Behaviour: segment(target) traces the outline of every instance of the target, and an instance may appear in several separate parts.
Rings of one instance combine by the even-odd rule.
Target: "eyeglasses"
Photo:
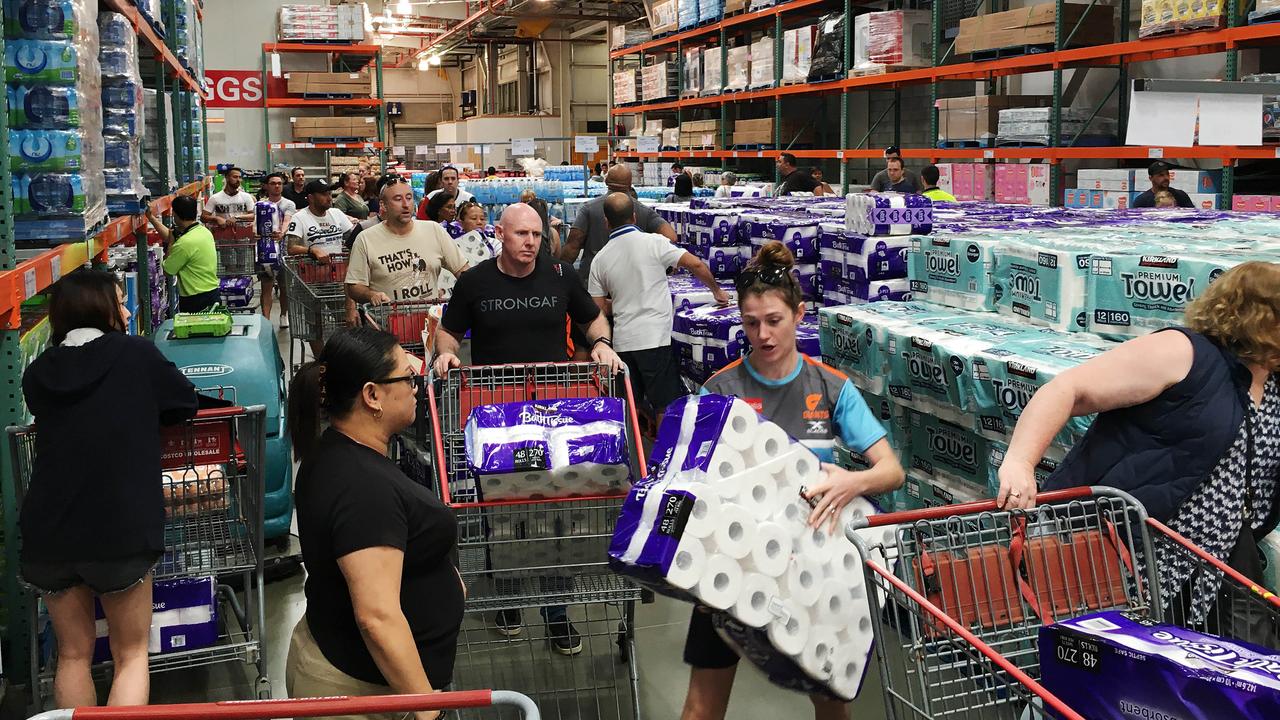
[[[740,293],[757,282],[772,286],[784,287],[795,281],[788,268],[782,265],[765,265],[757,270],[746,270],[740,273],[735,279],[735,287]]]
[[[418,389],[424,387],[424,376],[416,373],[406,375],[393,377],[370,381],[375,384],[384,385],[394,384],[400,382],[408,382],[413,388]]]

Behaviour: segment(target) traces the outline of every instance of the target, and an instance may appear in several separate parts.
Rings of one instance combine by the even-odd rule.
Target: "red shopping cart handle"
[[[906,511],[873,515],[865,518],[866,527],[877,527],[881,526],[912,523],[925,520],[934,520],[942,518],[1003,510],[994,499]],[[1093,489],[1089,485],[1061,490],[1039,493],[1036,497],[1036,505],[1042,505],[1081,499],[1095,495]]]
[[[89,707],[51,711],[34,716],[32,720],[177,720],[265,720],[270,718],[334,716],[474,708],[507,705],[520,708],[524,720],[541,720],[536,707],[528,697],[512,691],[475,690],[443,693],[357,697],[336,697],[243,701],[146,706]]]

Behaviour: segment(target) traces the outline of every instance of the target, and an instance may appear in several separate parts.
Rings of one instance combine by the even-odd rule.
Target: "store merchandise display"
[[[1042,685],[1083,717],[1096,718],[1149,717],[1206,720],[1215,717],[1243,717],[1260,718],[1280,716],[1280,654],[1270,649],[1153,621],[1144,614],[1110,611],[1088,614],[1041,627],[1038,635]]]
[[[630,461],[624,422],[624,407],[622,399],[607,397],[586,399],[565,399],[477,406],[471,410],[464,429],[466,463],[475,478],[482,498],[487,501],[565,498],[617,494],[630,486]]]
[[[808,82],[819,82],[825,80],[839,79],[844,72],[845,62],[844,32],[846,19],[843,12],[830,14],[820,17],[815,25],[812,57],[807,78]]]
[[[1035,108],[1011,108],[1000,110],[998,116],[997,145],[1020,143],[1050,145],[1052,128],[1052,108],[1039,107]],[[1090,117],[1091,111],[1081,108],[1061,108],[1060,141],[1069,143],[1079,136],[1101,136],[1110,139],[1115,137],[1117,124],[1114,119],[1103,117]]]
[[[784,31],[783,40],[782,67],[782,82],[806,82],[812,67],[814,48],[814,42],[817,35],[817,25],[808,25],[802,27]]]
[[[163,247],[156,245],[149,247],[148,258],[148,272],[150,292],[150,298],[139,298],[137,294],[138,254],[136,245],[114,245],[108,249],[106,267],[115,272],[126,282],[126,306],[131,314],[129,334],[138,334],[138,325],[141,321],[141,302],[149,302],[152,322],[152,327],[147,329],[149,333],[159,327],[168,316],[169,300],[168,288],[162,268],[164,253]]]
[[[289,4],[281,6],[278,17],[279,37],[281,41],[330,41],[335,40],[357,42],[364,40],[365,22],[363,3],[346,3],[334,6]]]
[[[848,700],[857,696],[872,652],[871,620],[861,554],[842,534],[808,527],[811,506],[801,493],[823,476],[817,456],[739,399],[716,395],[692,396],[668,408],[653,449],[649,476],[635,485],[623,505],[609,550],[611,566],[659,592],[715,610],[715,624],[744,657],[764,669],[772,682],[790,688]],[[860,498],[848,504],[841,515],[842,524],[878,512],[872,504]],[[870,545],[893,544],[895,528],[858,531]],[[886,565],[882,552],[875,558]]]
[[[855,15],[853,44],[854,50],[853,71],[863,72],[881,67],[924,67],[932,64],[932,52],[930,38],[932,18],[928,10],[893,10]]]
[[[103,114],[96,3],[73,0],[58,3],[57,12],[47,12],[37,0],[5,0],[4,70],[9,111],[11,184],[15,239],[56,243],[82,239],[106,219],[106,189],[104,179]]]
[[[1226,5],[1219,0],[1211,0],[1201,3],[1173,3],[1156,0],[1142,0],[1140,11],[1140,21],[1138,37],[1143,38],[1160,35],[1221,28],[1225,23],[1225,11]]]
[[[137,38],[130,21],[124,16],[113,12],[102,12],[98,19],[100,38],[100,59],[102,74],[102,90],[105,173],[108,210],[119,213],[137,212],[140,208],[138,204],[147,192],[143,182],[142,159],[142,139],[145,135],[145,117],[142,80],[139,72]]]
[[[255,292],[254,277],[242,275],[238,276],[220,277],[219,282],[219,292],[222,304],[231,310],[242,310],[252,308]],[[248,245],[238,251],[251,254],[256,250],[256,245]],[[220,248],[219,252],[227,252],[227,248]]]

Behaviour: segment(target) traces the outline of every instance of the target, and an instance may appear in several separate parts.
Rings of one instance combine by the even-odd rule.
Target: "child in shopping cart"
[[[736,280],[738,303],[752,353],[721,370],[704,384],[703,392],[740,396],[827,462],[837,439],[866,457],[872,468],[855,473],[824,462],[825,479],[805,492],[813,510],[809,522],[816,527],[824,525],[836,533],[840,510],[855,497],[885,493],[897,489],[904,480],[904,472],[886,437],[886,433],[847,376],[797,351],[795,334],[805,310],[801,289],[794,275],[794,256],[780,241],[767,243]],[[720,720],[725,716],[739,657],[714,630],[711,613],[694,608],[684,651],[685,661],[692,666],[689,688],[682,716],[683,720]],[[847,715],[844,703],[816,696],[812,698],[817,720],[843,720]]]

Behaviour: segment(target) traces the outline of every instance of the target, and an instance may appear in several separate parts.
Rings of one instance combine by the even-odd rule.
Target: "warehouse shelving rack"
[[[139,297],[149,299],[140,303],[140,328],[151,329],[150,284],[146,232],[147,222],[142,214],[114,217],[100,232],[82,242],[62,244],[20,259],[13,232],[13,199],[10,188],[11,173],[8,148],[8,110],[6,101],[0,97],[0,319],[3,323],[0,345],[0,421],[4,427],[23,423],[21,380],[23,371],[19,337],[22,302],[46,290],[63,275],[97,261],[105,261],[108,247],[133,239],[137,242],[139,258],[138,281]],[[99,0],[101,10],[117,12],[126,17],[134,28],[141,48],[149,49],[153,59],[141,58],[142,63],[153,62],[156,86],[161,93],[200,92],[200,83],[179,61],[170,46],[159,36],[130,0]],[[30,658],[26,651],[29,636],[27,594],[20,591],[17,578],[17,543],[4,541],[5,578],[3,587],[4,635],[4,673],[6,677],[28,677]],[[197,195],[205,190],[207,182],[203,179],[176,189],[162,167],[163,180],[173,192],[156,199],[157,212],[167,212],[173,197],[179,194]],[[17,510],[13,497],[3,497],[3,539],[17,538]],[[0,443],[0,473],[11,473],[8,443]],[[176,142],[189,142],[190,138],[175,133]],[[167,152],[162,131],[162,156]]]
[[[380,171],[385,173],[387,164],[387,119],[383,77],[383,61],[381,46],[362,44],[336,44],[282,43],[264,43],[262,47],[262,80],[264,104],[264,135],[266,139],[266,166],[270,172],[274,167],[274,156],[276,152],[295,150],[320,150],[324,152],[326,175],[330,174],[330,159],[334,150],[352,150],[375,151],[379,159]],[[322,99],[290,97],[270,97],[268,79],[271,69],[269,55],[289,53],[324,53],[330,55],[369,55],[374,69],[376,96],[368,98],[344,98]],[[271,142],[270,108],[376,108],[378,113],[377,125],[378,137],[377,142],[344,142],[322,143],[300,142]]]
[[[1059,11],[1055,27],[1055,50],[980,61],[952,62],[953,41],[943,40],[942,3],[933,3],[933,66],[839,79],[831,82],[781,85],[782,20],[842,9],[849,19],[859,5],[853,0],[793,0],[769,8],[609,52],[611,62],[638,60],[642,64],[647,53],[675,51],[676,62],[682,64],[684,45],[718,35],[722,49],[732,31],[771,29],[775,40],[775,88],[611,107],[611,116],[638,115],[641,123],[646,113],[676,111],[678,123],[686,111],[702,108],[720,108],[722,147],[728,147],[728,107],[765,100],[771,102],[775,125],[774,147],[786,149],[787,139],[779,136],[784,99],[840,94],[840,139],[838,148],[791,150],[798,158],[840,160],[842,185],[847,189],[851,160],[882,158],[882,150],[866,145],[873,132],[893,110],[893,135],[898,146],[901,133],[898,90],[911,85],[931,85],[930,98],[935,102],[930,121],[931,147],[903,149],[903,156],[935,162],[946,160],[1041,160],[1052,164],[1051,197],[1061,203],[1061,164],[1067,161],[1093,159],[1217,160],[1223,168],[1222,197],[1224,205],[1230,205],[1236,160],[1280,158],[1280,147],[1274,145],[1169,147],[1147,146],[1092,147],[1062,146],[1061,135],[1065,69],[1110,68],[1119,72],[1111,92],[1092,109],[1090,123],[1112,97],[1121,94],[1119,128],[1123,133],[1128,106],[1122,97],[1129,81],[1128,68],[1132,63],[1219,53],[1226,54],[1225,80],[1238,80],[1238,50],[1280,44],[1280,24],[1236,25],[1241,9],[1236,0],[1226,2],[1226,28],[1130,40],[1128,22],[1121,22],[1118,42],[1065,50],[1076,28],[1065,26]],[[1053,72],[1052,137],[1048,147],[988,148],[937,148],[939,83],[958,80],[987,81],[990,95],[998,78],[1038,72]],[[892,89],[896,97],[857,143],[850,136],[850,114],[854,93]],[[673,158],[734,160],[773,158],[782,150],[730,150],[726,149],[617,153],[621,159]],[[853,22],[845,22],[845,66],[852,64]],[[1128,19],[1131,0],[1119,0],[1119,18]],[[728,71],[722,54],[722,78]],[[613,97],[610,73],[610,103]]]

